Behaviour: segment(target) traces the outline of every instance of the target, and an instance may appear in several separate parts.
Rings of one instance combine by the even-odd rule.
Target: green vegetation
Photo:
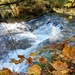
[[[26,19],[30,19],[35,18],[47,13],[53,13],[55,11],[56,12],[63,13],[61,12],[63,11],[59,12],[61,8],[64,12],[64,10],[62,9],[66,8],[65,11],[66,13],[66,10],[70,8],[71,6],[71,8],[75,6],[75,4],[74,0],[55,0],[57,1],[53,0],[11,0],[13,1],[9,0],[0,0],[0,18],[8,19],[11,18],[15,18],[19,19],[17,18],[23,19],[21,18]],[[69,12],[73,13],[71,12],[74,11],[75,9],[74,9]]]

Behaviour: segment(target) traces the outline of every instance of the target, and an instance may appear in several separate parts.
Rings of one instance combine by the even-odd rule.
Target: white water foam
[[[28,31],[24,31],[24,29],[26,26],[20,23],[9,23],[7,24],[3,23],[1,24],[3,28],[0,29],[1,30],[0,35],[3,35],[8,33],[6,29],[5,30],[5,25],[7,27],[10,32],[11,30],[11,33],[18,33],[14,35],[13,38],[13,39],[17,40],[21,40],[27,38],[33,38],[35,42],[32,43],[32,46],[24,50],[22,49],[18,49],[15,51],[14,49],[14,51],[10,51],[7,57],[6,56],[6,61],[3,62],[3,60],[0,61],[0,69],[2,69],[4,67],[11,69],[13,71],[14,70],[16,72],[27,72],[27,70],[28,64],[26,64],[26,60],[25,59],[22,63],[15,65],[17,64],[11,63],[10,62],[11,59],[16,59],[17,60],[18,59],[17,55],[18,53],[19,56],[20,55],[24,55],[25,57],[29,57],[30,52],[31,52],[35,51],[38,45],[39,44],[47,39],[49,39],[53,41],[57,40],[58,38],[62,38],[63,37],[63,33],[62,35],[60,27],[62,25],[54,26],[53,23],[51,23],[45,24],[41,26],[32,32]],[[17,54],[16,55],[16,51],[17,52]]]

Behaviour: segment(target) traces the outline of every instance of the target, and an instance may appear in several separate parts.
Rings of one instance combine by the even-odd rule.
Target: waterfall
[[[12,23],[1,23],[0,26],[0,49],[1,47],[0,51],[1,55],[0,57],[1,59],[0,64],[1,62],[0,67],[1,70],[4,67],[8,68],[12,70],[15,70],[17,72],[27,72],[27,69],[28,65],[24,63],[27,61],[25,60],[21,63],[17,65],[13,63],[8,62],[12,59],[18,59],[17,55],[18,54],[19,55],[24,55],[25,57],[29,57],[30,52],[32,52],[36,50],[36,48],[42,44],[43,47],[43,43],[47,44],[46,41],[53,41],[60,40],[64,37],[62,33],[60,32],[64,30],[63,29],[62,18],[60,17],[55,17],[47,15],[45,15],[40,18],[36,19],[26,22],[16,23],[18,22]],[[4,53],[2,52],[2,48],[5,47],[6,52]],[[16,48],[14,48],[13,44],[10,44],[14,41],[15,41],[14,46],[15,44]],[[4,58],[3,55],[6,54],[6,55]],[[17,54],[16,53],[17,51]]]

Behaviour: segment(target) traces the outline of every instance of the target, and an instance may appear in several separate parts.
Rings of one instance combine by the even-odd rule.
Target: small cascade
[[[24,63],[26,62],[25,60],[21,63],[17,65],[9,62],[12,59],[19,59],[17,58],[17,54],[20,55],[24,55],[25,57],[29,57],[30,52],[34,51],[39,47],[41,47],[45,45],[50,43],[50,41],[55,41],[60,40],[65,36],[62,34],[63,28],[63,23],[62,25],[63,18],[59,17],[49,16],[50,15],[45,15],[40,18],[36,19],[26,22],[16,23],[18,22],[12,23],[1,23],[0,26],[0,56],[1,54],[0,59],[1,59],[0,64],[1,62],[0,67],[1,70],[4,67],[8,68],[12,70],[15,70],[17,72],[27,72],[27,69],[28,65]],[[4,53],[3,51],[5,51],[5,53]],[[5,56],[3,55],[5,54]]]

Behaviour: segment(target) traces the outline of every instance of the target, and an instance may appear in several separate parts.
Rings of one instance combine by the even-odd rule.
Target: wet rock
[[[6,46],[8,50],[12,50],[19,49],[25,49],[31,46],[31,44],[32,40],[26,39],[22,40],[14,41],[16,40],[8,40],[10,41],[6,42]]]

